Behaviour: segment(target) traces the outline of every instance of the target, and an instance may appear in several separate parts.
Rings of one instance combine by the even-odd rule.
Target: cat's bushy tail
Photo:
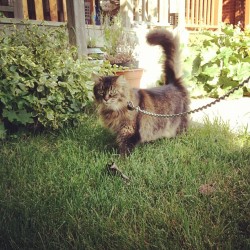
[[[166,57],[165,60],[163,67],[164,72],[166,81],[165,84],[170,83],[174,83],[172,84],[178,83],[181,78],[182,74],[180,53],[179,37],[178,35],[174,35],[171,31],[169,31],[162,29],[157,29],[153,30],[148,33],[146,38],[148,43],[152,45],[160,45],[163,49],[164,53]]]

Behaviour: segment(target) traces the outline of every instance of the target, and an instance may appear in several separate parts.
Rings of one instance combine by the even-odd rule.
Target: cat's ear
[[[124,75],[120,75],[120,77],[119,75],[116,81],[117,83],[121,84],[125,84],[126,82],[125,76]]]
[[[100,81],[101,77],[98,75],[94,73],[92,73],[92,80],[96,83],[98,83]]]

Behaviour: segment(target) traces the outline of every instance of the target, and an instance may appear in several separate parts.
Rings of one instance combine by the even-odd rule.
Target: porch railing
[[[162,0],[135,0],[135,6],[132,6],[134,10],[133,16],[135,21],[149,21],[156,20],[161,24],[166,25],[170,23],[176,25],[176,21],[183,21],[186,28],[191,29],[203,28],[214,29],[219,27],[219,25],[222,21],[222,0],[168,0],[170,1]],[[130,0],[130,5],[134,2]]]
[[[11,17],[19,19],[26,19],[37,20],[41,21],[44,20],[48,21],[61,22],[67,20],[66,1],[67,0],[49,0],[45,1],[41,0],[36,0],[32,1],[28,0],[0,0],[0,11],[4,12],[5,13],[7,17]]]
[[[218,28],[220,23],[222,20],[222,4],[223,0],[154,0],[120,0],[120,3],[125,2],[128,6],[123,14],[127,15],[131,22],[134,21],[151,22],[165,26],[169,26],[169,23],[176,25],[176,22],[182,22],[182,25],[189,29],[194,29],[203,28],[214,29]],[[36,0],[32,1],[28,0],[0,0],[0,4],[0,11],[7,11],[15,14],[12,14],[14,18],[54,21],[67,21],[66,0]],[[87,12],[88,3],[94,6],[95,0],[85,0],[85,12]],[[1,5],[4,2],[10,3],[5,6]],[[89,15],[85,15],[87,20],[88,16]]]
[[[205,28],[216,29],[222,21],[222,0],[186,0],[185,13],[185,26],[188,28]]]

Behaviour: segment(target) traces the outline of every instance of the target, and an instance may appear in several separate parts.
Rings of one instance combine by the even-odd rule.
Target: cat
[[[167,114],[175,114],[189,111],[189,107],[190,101],[188,92],[183,83],[180,66],[181,62],[180,57],[180,52],[179,37],[169,31],[161,29],[157,29],[149,32],[146,37],[147,41],[150,45],[161,45],[165,58],[163,65],[163,71],[165,78],[164,85],[157,87],[145,89],[134,89],[130,87],[123,76],[104,76],[96,80],[93,91],[98,108],[98,112],[104,125],[116,134],[116,139],[119,149],[119,153],[124,156],[129,155],[133,149],[137,144],[152,141],[164,137],[171,138],[184,131],[188,128],[189,119],[188,115],[181,116],[173,118],[166,118],[154,117],[143,114],[134,110],[130,110],[128,106],[128,101],[132,101],[135,106],[139,105],[141,109],[156,113]]]

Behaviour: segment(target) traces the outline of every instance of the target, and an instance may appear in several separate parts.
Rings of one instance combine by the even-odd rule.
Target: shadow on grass
[[[60,135],[60,138],[65,139],[65,138],[76,141],[77,142],[83,147],[90,151],[96,151],[97,155],[99,153],[104,153],[113,152],[117,149],[115,141],[115,135],[111,134],[107,129],[103,128],[99,120],[94,116],[90,117],[92,118],[86,120],[86,122],[76,128],[72,128],[64,129]]]

